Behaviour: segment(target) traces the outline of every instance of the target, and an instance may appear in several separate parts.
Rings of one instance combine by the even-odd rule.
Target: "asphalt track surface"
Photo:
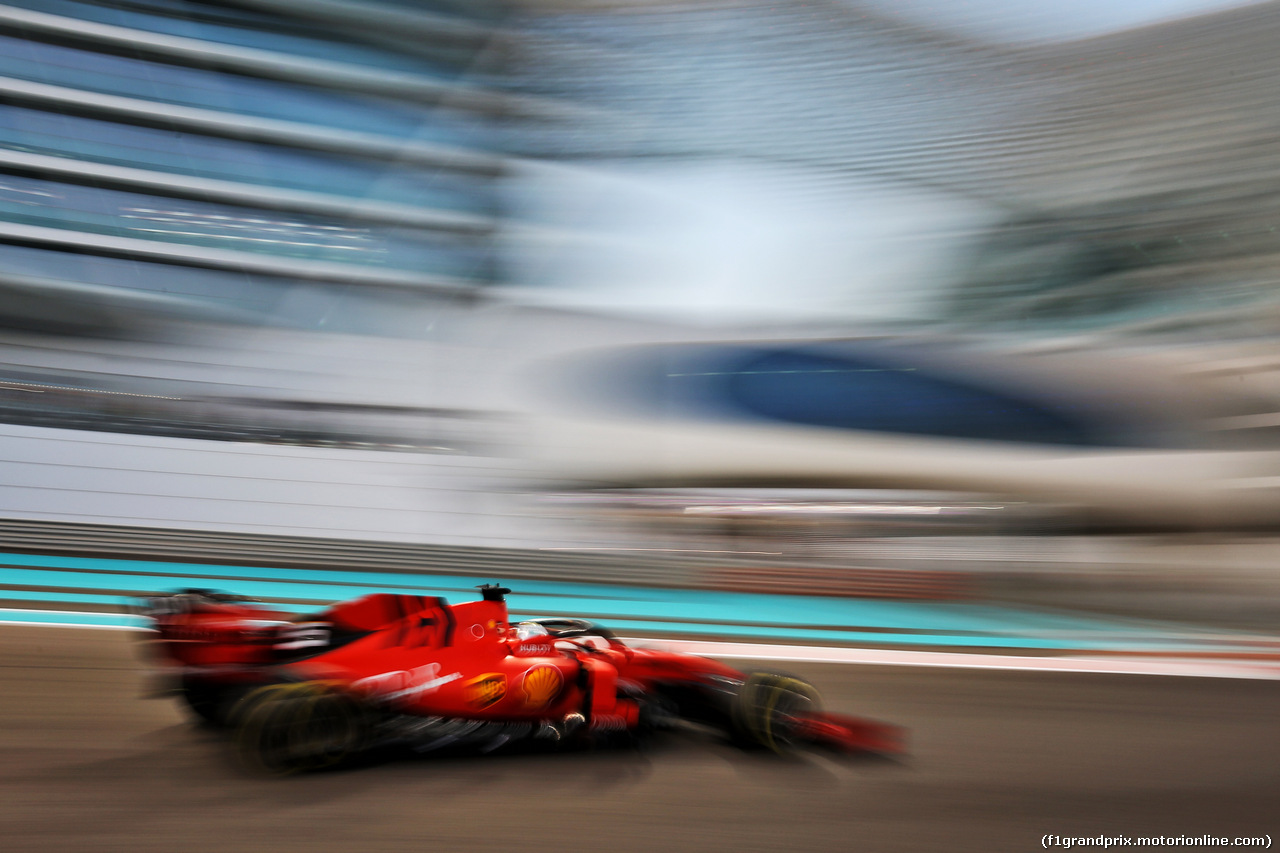
[[[1280,681],[817,664],[787,666],[822,687],[829,707],[901,723],[911,729],[911,756],[900,762],[812,755],[791,759],[742,752],[698,732],[674,732],[641,751],[403,759],[337,772],[277,780],[248,777],[230,759],[223,737],[190,724],[173,701],[140,699],[143,681],[131,632],[0,626],[0,851],[37,851],[508,851],[1015,851],[1039,849],[1042,836],[1155,835],[1276,836],[1280,828],[1280,738],[1275,727]]]

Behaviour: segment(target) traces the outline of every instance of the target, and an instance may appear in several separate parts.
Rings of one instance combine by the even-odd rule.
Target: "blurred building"
[[[929,359],[955,388],[985,382],[997,397],[1016,385],[1059,407],[1102,394],[1140,450],[1270,452],[1279,420],[1280,362],[1269,356],[1275,288],[1270,89],[1280,74],[1268,45],[1280,22],[1277,2],[1060,46],[1018,49],[947,34],[842,2],[423,2],[308,0],[18,0],[0,5],[0,135],[0,445],[14,475],[0,489],[4,517],[458,543],[529,542],[560,535],[501,495],[531,475],[527,460],[542,360],[604,346],[665,341],[930,335]],[[1026,481],[971,459],[940,481],[937,466],[882,460],[871,483],[820,458],[805,464],[852,487],[1021,489]],[[1280,461],[1264,455],[1234,460],[1229,476],[1202,454],[1177,486],[1280,477]],[[1132,473],[1102,460],[1069,476],[1072,502]],[[635,481],[653,458],[634,443],[625,485],[692,485]],[[910,338],[894,354],[903,375],[921,358]],[[1001,436],[1010,470],[1022,471],[1022,444]],[[592,473],[624,456],[608,441]],[[1255,509],[1275,496],[1245,485]]]
[[[525,146],[544,160],[566,160],[615,174],[651,179],[631,192],[644,196],[663,174],[685,190],[640,223],[671,216],[671,207],[707,207],[719,197],[739,214],[744,203],[776,208],[707,228],[704,239],[737,230],[715,248],[742,261],[727,273],[744,291],[757,273],[787,285],[755,315],[930,320],[958,329],[1039,339],[1106,332],[1124,340],[1207,343],[1274,334],[1276,237],[1272,199],[1277,172],[1270,93],[1280,72],[1270,47],[1280,23],[1280,6],[1269,2],[1064,44],[1023,47],[983,43],[840,0],[787,4],[744,2],[541,4],[522,44],[538,61],[526,64],[528,89],[600,107],[597,119],[526,136]],[[617,235],[599,224],[609,211],[629,207],[626,182],[581,183],[575,205],[562,199],[575,186],[556,173],[541,194],[555,211],[591,210],[577,222],[599,232],[603,252],[618,256]],[[724,179],[695,195],[690,176],[717,167]],[[760,244],[789,259],[790,267],[770,263]],[[662,236],[678,244],[682,218]],[[808,237],[788,233],[798,219]],[[716,280],[704,264],[700,281]]]
[[[519,90],[584,107],[573,122],[536,122],[515,143],[526,157],[510,176],[520,220],[508,235],[516,280],[565,302],[716,322],[921,322],[977,236],[1016,207],[999,153],[1008,138],[1031,134],[1058,83],[1004,49],[949,36],[838,2],[776,4],[749,2],[537,4],[521,18],[522,39],[512,78]],[[572,234],[568,241],[546,240],[545,231]]]

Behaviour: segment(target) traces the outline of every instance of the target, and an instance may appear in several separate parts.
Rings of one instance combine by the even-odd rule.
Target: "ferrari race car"
[[[449,605],[442,598],[390,593],[370,594],[301,618],[237,597],[197,589],[146,598],[141,611],[154,625],[152,645],[162,673],[195,715],[211,725],[232,729],[239,754],[251,769],[274,774],[322,769],[377,747],[400,744],[421,752],[466,745],[486,752],[517,740],[559,746],[629,740],[687,723],[719,730],[741,744],[782,752],[806,746],[885,754],[900,752],[903,738],[897,727],[822,711],[815,688],[798,678],[770,673],[744,673],[715,661],[683,653],[629,647],[604,628],[586,620],[558,618],[509,623],[504,587],[481,586],[482,600]]]

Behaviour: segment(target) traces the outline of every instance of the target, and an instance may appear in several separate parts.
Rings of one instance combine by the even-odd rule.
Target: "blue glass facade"
[[[325,193],[371,201],[383,201],[491,215],[495,207],[487,176],[364,158],[355,158],[161,128],[147,127],[9,105],[0,105],[0,150],[24,151],[111,165],[122,165],[172,174],[224,179],[259,186],[306,190],[322,189]]]
[[[66,17],[77,20],[133,29],[142,32],[197,39],[223,45],[261,49],[285,55],[323,59],[450,79],[458,77],[464,69],[458,63],[433,55],[413,55],[391,51],[374,44],[363,44],[336,38],[334,28],[311,22],[304,17],[285,18],[278,14],[190,0],[134,0],[128,3],[104,4],[71,0],[11,0],[6,6]],[[413,2],[410,7],[421,12],[429,11],[432,4]]]
[[[497,134],[506,101],[489,85],[502,65],[493,44],[501,14],[489,5],[332,3],[322,0],[228,4],[191,0],[145,0],[108,4],[70,0],[18,0],[0,7],[0,288],[54,282],[60,300],[80,286],[119,288],[133,297],[156,293],[292,326],[308,324],[306,317],[272,314],[282,295],[310,288],[329,301],[402,304],[406,292],[426,299],[463,297],[497,279],[491,235],[497,211],[495,180],[504,167]]]

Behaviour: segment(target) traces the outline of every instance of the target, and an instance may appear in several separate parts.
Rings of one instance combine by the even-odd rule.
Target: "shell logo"
[[[547,706],[557,697],[563,684],[563,676],[558,668],[548,665],[540,665],[532,668],[525,672],[522,681],[525,707],[533,709],[539,709]]]
[[[466,703],[476,708],[486,708],[496,703],[506,695],[507,689],[507,683],[506,676],[501,673],[487,673],[466,681],[464,688],[464,695]]]

